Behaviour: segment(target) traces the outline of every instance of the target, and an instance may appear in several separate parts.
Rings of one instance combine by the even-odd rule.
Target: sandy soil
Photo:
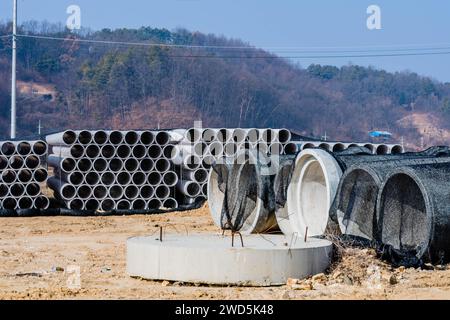
[[[335,263],[327,275],[320,275],[291,286],[260,288],[250,288],[205,286],[142,280],[128,277],[125,272],[125,242],[128,237],[152,234],[157,231],[160,225],[165,227],[169,233],[184,232],[186,227],[191,233],[206,232],[218,232],[208,215],[207,207],[195,211],[145,216],[80,218],[76,217],[26,218],[5,218],[0,221],[0,299],[356,299],[450,299],[450,268],[443,267],[438,270],[393,269],[378,260],[370,250],[344,249],[341,260]],[[71,289],[66,285],[70,276],[65,271],[68,266],[79,266],[81,273],[81,289]]]

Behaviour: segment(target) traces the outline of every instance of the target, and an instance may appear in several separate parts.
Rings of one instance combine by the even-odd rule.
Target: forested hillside
[[[319,65],[299,66],[252,47],[236,50],[216,48],[222,46],[246,46],[244,42],[182,30],[171,31],[151,28],[108,30],[72,35],[60,27],[44,23],[28,22],[19,29],[21,34],[65,38],[65,41],[19,37],[18,68],[19,89],[18,108],[19,134],[25,136],[37,132],[38,120],[42,121],[43,131],[53,131],[66,128],[111,128],[188,127],[193,125],[194,120],[203,120],[204,126],[219,127],[285,127],[306,135],[318,137],[325,135],[333,139],[349,139],[368,140],[368,130],[390,130],[398,141],[402,136],[409,145],[450,143],[450,86],[409,72],[395,73],[352,65],[340,68]],[[11,39],[1,39],[0,46],[0,133],[5,138],[9,132],[10,66]],[[166,43],[166,47],[79,42],[73,41],[75,37],[85,39],[146,43]],[[10,25],[0,25],[0,35],[10,34]],[[189,49],[172,46],[178,44],[210,47]]]

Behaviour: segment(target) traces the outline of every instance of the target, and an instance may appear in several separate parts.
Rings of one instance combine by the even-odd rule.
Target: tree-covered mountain
[[[171,31],[146,27],[135,29],[104,30],[73,35],[61,27],[45,23],[28,22],[21,26],[20,33],[35,36],[62,38],[67,40],[18,37],[18,75],[19,83],[18,116],[19,134],[25,136],[36,132],[40,119],[46,132],[69,128],[109,128],[190,127],[195,120],[202,120],[205,127],[285,127],[306,135],[318,137],[325,135],[333,139],[368,140],[368,130],[390,130],[398,141],[402,136],[410,145],[448,143],[450,138],[450,86],[410,72],[392,73],[371,68],[349,65],[339,68],[331,66],[311,65],[305,68],[248,45],[242,41],[182,30]],[[5,138],[9,133],[10,66],[11,39],[1,39],[0,44],[0,124],[0,134]],[[10,34],[11,25],[0,25],[0,35]],[[74,38],[95,40],[97,43],[73,41]],[[137,43],[135,45],[113,44],[104,41]],[[169,46],[148,46],[152,43],[163,43]],[[175,45],[193,45],[188,50]],[[225,49],[221,46],[246,48]]]

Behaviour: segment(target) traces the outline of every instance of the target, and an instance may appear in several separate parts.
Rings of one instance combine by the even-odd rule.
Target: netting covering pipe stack
[[[0,143],[0,210],[5,211],[14,211],[38,209],[44,210],[49,207],[49,199],[43,195],[41,187],[47,180],[48,175],[46,162],[48,149],[47,144],[43,141],[19,141],[15,142],[5,141]]]
[[[398,159],[369,162],[356,164],[348,168],[342,177],[338,187],[336,198],[330,210],[330,215],[338,221],[341,232],[344,234],[363,238],[367,240],[380,240],[378,229],[378,220],[376,214],[376,209],[377,197],[379,189],[387,175],[395,169],[403,167],[421,164],[449,162],[450,148],[446,147],[434,147],[422,152],[404,154],[404,158]]]
[[[171,153],[179,136],[166,131],[73,131],[69,130],[64,132],[47,136],[47,141],[52,147],[52,153],[49,157],[49,165],[55,169],[55,177],[50,178],[48,182],[49,187],[54,190],[56,198],[62,202],[69,209],[79,211],[144,210],[173,209],[178,208],[178,204],[174,197],[179,176],[173,171],[173,165],[171,161]]]

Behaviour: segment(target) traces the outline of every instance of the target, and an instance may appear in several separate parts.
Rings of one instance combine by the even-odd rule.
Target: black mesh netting
[[[223,230],[241,231],[257,233],[267,232],[277,227],[274,214],[275,210],[275,198],[273,188],[273,182],[275,175],[277,166],[276,161],[271,160],[267,157],[253,150],[247,150],[230,164],[215,164],[212,169],[217,173],[219,189],[224,195],[224,197],[221,214],[221,226]]]

